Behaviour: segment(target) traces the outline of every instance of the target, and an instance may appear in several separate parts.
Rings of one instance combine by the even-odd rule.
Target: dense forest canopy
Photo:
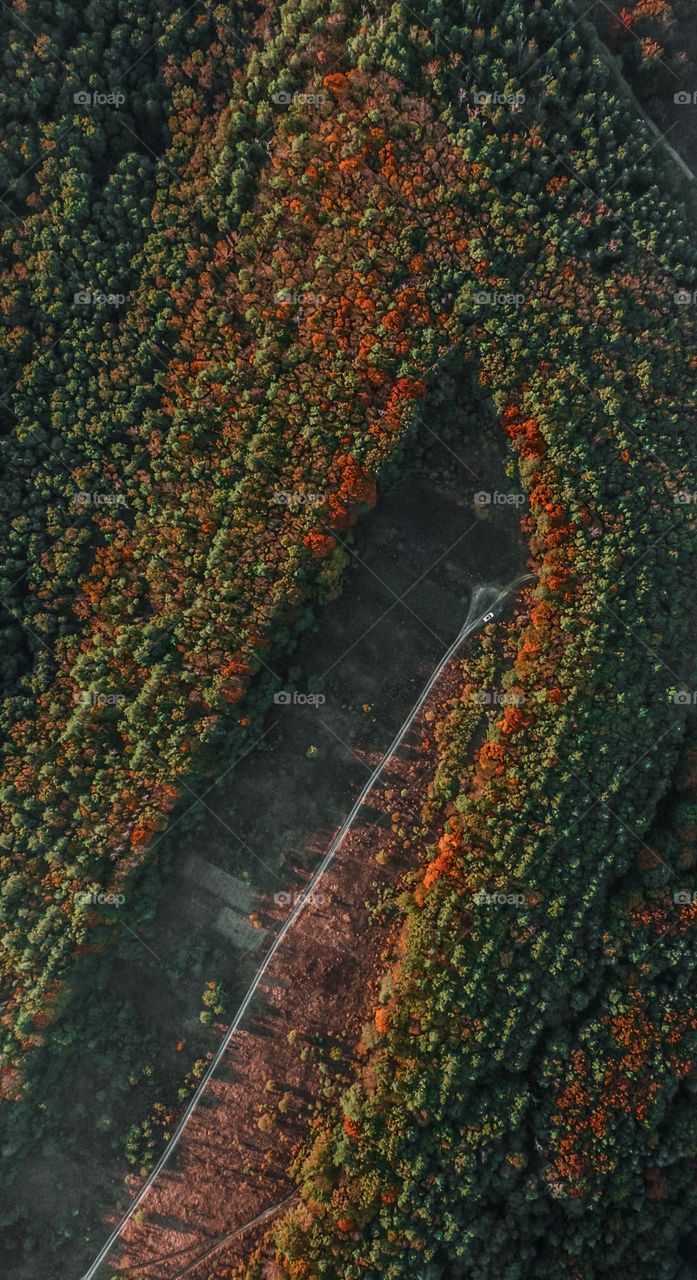
[[[413,894],[391,1001],[376,1013],[376,1042],[348,1094],[323,1118],[299,1171],[305,1201],[277,1236],[288,1276],[598,1276],[628,1266],[637,1277],[688,1277],[695,1202],[693,933],[694,850],[695,749],[684,703],[694,661],[694,504],[696,324],[680,295],[697,289],[697,268],[685,182],[610,68],[592,27],[562,0],[490,0],[384,6],[289,0],[279,6],[21,2],[5,14],[1,151],[3,546],[2,881],[3,1093],[9,1108],[27,1096],[33,1055],[59,1021],[79,955],[110,950],[111,916],[84,891],[116,893],[152,858],[191,781],[253,746],[289,653],[315,608],[338,593],[354,522],[374,505],[383,479],[419,437],[421,404],[448,362],[501,427],[529,503],[524,525],[535,580],[500,637],[514,702],[477,725],[456,707],[439,732],[439,782],[431,799],[442,829]],[[515,910],[488,910],[481,893],[523,896]],[[624,27],[667,10],[632,7]]]

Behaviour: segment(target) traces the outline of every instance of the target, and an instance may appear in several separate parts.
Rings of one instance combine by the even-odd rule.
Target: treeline
[[[412,909],[404,978],[375,1018],[380,1048],[359,1066],[368,1089],[357,1084],[340,1098],[335,1130],[320,1123],[312,1149],[296,1170],[305,1204],[281,1229],[276,1239],[287,1275],[496,1276],[600,1277],[630,1261],[639,1277],[688,1276],[694,1255],[695,1151],[694,1105],[697,1028],[695,1003],[697,886],[695,843],[697,812],[697,748],[694,726],[679,757],[669,790],[627,867],[598,910],[588,914],[572,941],[577,980],[555,1001],[549,999],[555,974],[546,982],[530,968],[539,996],[514,991],[519,953],[529,934],[540,951],[547,940],[538,922],[553,909],[563,958],[565,941],[559,899],[535,899],[521,878],[498,882],[503,905],[477,901],[472,891],[440,898],[440,920],[420,888]],[[497,1050],[489,1027],[493,1016],[471,1000],[479,985],[483,954],[473,963],[474,917],[499,913],[512,918],[505,936],[491,928],[489,1009],[500,1008],[504,1044]],[[525,1031],[538,1019],[534,1048]]]
[[[695,171],[697,164],[697,147],[695,143],[695,113],[697,109],[697,34],[694,23],[694,10],[689,0],[626,0],[611,0],[608,4],[594,6],[588,13],[602,39],[646,111],[669,142]]]
[[[673,295],[693,278],[686,223],[667,210],[657,182],[670,186],[672,176],[611,89],[594,54],[565,50],[563,6],[544,12],[511,5],[481,37],[482,54],[504,59],[508,76],[484,81],[512,96],[521,75],[513,31],[524,17],[540,61],[519,113],[477,114],[467,125],[492,188],[481,181],[475,254],[486,286],[524,294],[527,306],[474,319],[480,382],[490,390],[518,456],[530,506],[528,533],[538,584],[529,594],[506,685],[516,696],[490,727],[469,777],[467,756],[456,756],[446,777],[462,777],[410,910],[407,950],[393,974],[395,995],[375,1013],[379,1044],[299,1173],[306,1201],[278,1236],[289,1276],[600,1276],[624,1267],[643,1277],[687,1275],[694,1210],[694,1129],[686,1120],[694,1078],[692,907],[673,895],[693,889],[693,795],[680,815],[681,841],[666,833],[673,815],[657,810],[677,763],[686,714],[678,693],[694,661],[689,583],[696,527],[683,491],[693,488],[695,324]],[[429,106],[471,33],[446,9],[448,52],[429,64]],[[414,60],[412,19],[393,17],[389,57]],[[454,203],[466,208],[462,188],[453,183]]]
[[[311,606],[338,590],[350,528],[418,425],[418,403],[446,360],[471,372],[474,395],[488,397],[516,454],[531,508],[527,528],[537,584],[510,648],[510,682],[521,697],[490,724],[469,784],[458,782],[459,755],[440,776],[452,806],[411,911],[408,954],[391,1007],[380,1010],[374,1088],[353,1090],[338,1135],[323,1139],[300,1236],[290,1226],[283,1238],[291,1275],[467,1275],[540,1274],[591,1276],[601,1250],[619,1266],[633,1234],[646,1241],[646,1274],[673,1249],[650,1198],[623,1200],[618,1181],[591,1214],[584,1149],[563,1143],[572,1029],[594,1011],[610,962],[599,930],[616,928],[609,908],[671,776],[684,726],[669,690],[687,676],[694,650],[684,593],[697,541],[690,505],[675,502],[693,479],[695,323],[674,294],[694,282],[695,264],[674,170],[634,114],[565,4],[429,4],[402,11],[287,3],[275,10],[154,15],[152,49],[136,21],[125,32],[88,8],[60,54],[89,45],[90,21],[105,35],[98,55],[125,40],[121,90],[110,57],[97,64],[99,92],[128,94],[134,54],[160,107],[109,105],[91,153],[95,103],[77,113],[78,156],[50,143],[59,101],[48,95],[28,202],[31,243],[18,242],[11,269],[19,319],[30,304],[29,265],[47,290],[47,316],[19,327],[6,451],[15,480],[4,509],[13,526],[14,623],[28,639],[5,713],[3,862],[5,1094],[22,1093],[24,1059],[60,1012],[64,980],[78,948],[104,948],[109,931],[83,890],[120,887],[153,853],[186,784],[255,743],[264,710]],[[560,1040],[551,1141],[544,1160],[530,1129],[536,1104],[531,1073],[555,1034]],[[72,263],[82,263],[82,290],[100,295],[60,333],[50,311]],[[679,999],[674,1007],[685,1062],[691,1028]],[[691,1205],[686,1187],[671,1219],[677,1240]],[[31,67],[35,44],[17,36],[16,58]],[[121,119],[142,139],[121,155]],[[68,193],[90,189],[79,221]],[[472,903],[478,893],[517,901]],[[599,1022],[608,1052],[614,1031]]]

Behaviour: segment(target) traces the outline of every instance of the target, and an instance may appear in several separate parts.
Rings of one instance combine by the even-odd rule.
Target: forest
[[[150,865],[193,786],[254,747],[297,642],[342,588],[355,526],[419,447],[422,405],[447,368],[456,368],[475,411],[494,417],[528,506],[521,519],[534,581],[522,591],[514,619],[493,626],[511,700],[492,714],[474,704],[466,659],[460,693],[437,729],[438,765],[418,871],[389,965],[391,997],[374,1008],[375,1035],[349,1065],[354,1081],[318,1112],[293,1168],[303,1200],[275,1229],[276,1264],[289,1277],[595,1278],[625,1270],[640,1280],[688,1280],[695,1253],[697,1011],[693,1002],[697,748],[691,704],[694,642],[695,470],[696,313],[677,299],[697,292],[694,191],[638,111],[637,100],[688,162],[694,53],[683,33],[680,2],[632,3],[616,13],[576,18],[565,0],[486,0],[385,6],[330,0],[202,6],[15,0],[4,19],[0,218],[2,245],[3,658],[1,871],[2,1083],[7,1182],[26,1107],[52,1108],[43,1068],[52,1045],[61,1071],[81,1051],[59,1035],[83,957],[114,953],[113,904]]]

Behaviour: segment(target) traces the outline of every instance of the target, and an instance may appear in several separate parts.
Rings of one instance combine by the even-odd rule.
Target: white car
[[[485,622],[491,621],[494,617],[494,612],[488,612],[483,616],[482,621]]]

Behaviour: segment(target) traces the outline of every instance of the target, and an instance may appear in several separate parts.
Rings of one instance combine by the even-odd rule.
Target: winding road
[[[433,671],[422,692],[358,796],[346,818],[336,833],[324,856],[268,950],[255,974],[243,999],[215,1054],[184,1111],[164,1151],[81,1280],[92,1280],[174,1153],[194,1112],[199,1105],[209,1083],[221,1062],[280,946],[299,918],[340,849],[360,810],[392,757],[398,750],[444,669],[470,635],[493,617],[503,602],[525,582],[533,579],[534,575],[527,573],[519,576],[494,596],[484,611],[468,619]],[[210,1250],[188,1265],[181,1275],[239,1234],[271,1216],[283,1206],[285,1201],[269,1208],[245,1225],[236,1229],[214,1244]],[[470,613],[475,605],[473,597]]]

